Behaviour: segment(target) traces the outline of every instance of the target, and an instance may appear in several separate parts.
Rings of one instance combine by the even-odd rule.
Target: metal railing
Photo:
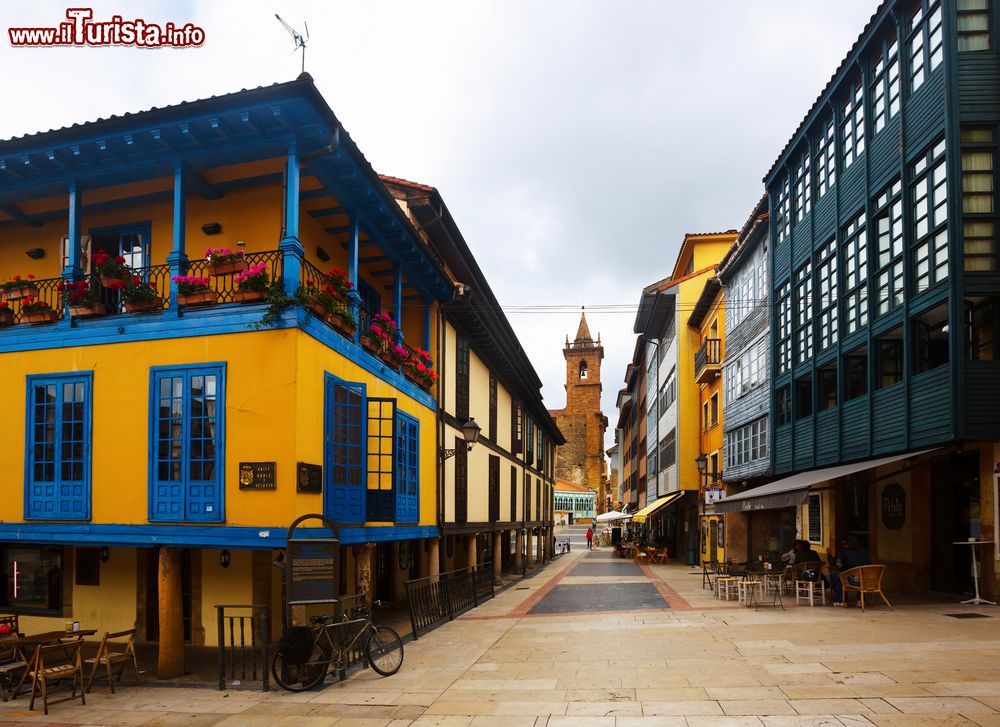
[[[217,303],[228,303],[233,302],[233,295],[238,289],[235,281],[236,275],[229,275],[209,276],[208,271],[209,265],[206,259],[188,261],[186,268],[186,275],[200,277],[208,277],[210,281],[209,288],[217,293]],[[280,249],[260,252],[247,252],[244,257],[248,267],[263,263],[267,266],[267,270],[269,282],[282,281],[283,275],[283,253]],[[309,264],[302,260],[303,265]]]
[[[242,684],[248,681],[261,681],[261,691],[269,691],[268,645],[270,641],[270,624],[268,607],[264,605],[230,605],[217,605],[218,651],[218,688],[223,691],[230,685]]]
[[[492,563],[488,562],[470,569],[461,569],[423,578],[412,580],[405,583],[410,610],[412,631],[415,639],[422,632],[426,632],[445,620],[452,620],[463,612],[476,606],[480,603],[494,597]]]
[[[696,353],[694,359],[696,376],[708,365],[717,365],[721,363],[721,339],[707,339]]]
[[[35,290],[32,298],[32,302],[44,302],[54,311],[56,319],[62,319],[64,313],[61,292],[57,287],[64,282],[63,277],[37,280],[27,280],[23,281],[26,286],[32,286]],[[22,308],[29,300],[25,298],[7,301],[6,306],[10,313],[11,324],[20,323],[22,319]]]

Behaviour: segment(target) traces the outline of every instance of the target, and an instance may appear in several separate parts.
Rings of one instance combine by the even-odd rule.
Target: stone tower
[[[566,405],[564,409],[550,411],[567,441],[556,453],[555,478],[591,488],[599,495],[604,477],[604,437],[608,422],[601,409],[601,364],[604,353],[599,337],[596,342],[592,337],[584,313],[580,321],[576,337],[572,342],[567,338],[563,351],[566,362]],[[598,512],[603,512],[604,502],[597,502]]]

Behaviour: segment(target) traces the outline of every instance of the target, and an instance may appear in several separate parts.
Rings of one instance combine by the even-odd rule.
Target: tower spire
[[[584,342],[588,343],[592,343],[593,339],[589,330],[584,310],[582,307],[581,319],[574,343],[580,343]]]

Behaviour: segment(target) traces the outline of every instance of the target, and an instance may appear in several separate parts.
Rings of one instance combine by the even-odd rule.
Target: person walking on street
[[[592,545],[593,537],[594,533],[592,528],[588,527],[586,534],[587,545],[587,549],[590,550],[592,549]]]

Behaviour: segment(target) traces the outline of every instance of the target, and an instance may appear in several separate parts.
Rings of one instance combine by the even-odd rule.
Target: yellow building
[[[716,452],[721,461],[721,426],[703,428],[702,423],[704,396],[711,403],[712,390],[698,380],[699,358],[704,355],[701,319],[690,325],[692,314],[699,308],[707,283],[715,278],[717,266],[735,239],[736,231],[686,235],[670,277],[648,286],[643,292],[633,330],[644,342],[644,354],[638,363],[635,355],[629,371],[643,367],[647,391],[635,391],[631,403],[646,401],[645,405],[628,418],[633,422],[645,422],[647,458],[644,520],[651,541],[668,545],[672,554],[694,564],[698,562],[701,544],[699,519],[703,504],[704,477],[699,470],[699,455]],[[704,303],[705,314],[713,313],[705,328],[708,335],[716,319],[720,338],[723,324],[717,302]],[[719,400],[716,417],[721,417],[721,404]],[[683,497],[674,493],[693,493]]]
[[[695,355],[694,377],[699,389],[700,419],[700,439],[697,469],[702,476],[699,497],[702,508],[700,523],[700,550],[702,560],[725,561],[725,546],[724,523],[721,516],[714,514],[714,502],[721,498],[724,486],[722,478],[723,446],[723,395],[721,363],[725,354],[725,312],[724,297],[719,279],[713,276],[706,280],[701,294],[687,321],[687,328],[697,333],[700,344]]]
[[[322,513],[339,528],[338,592],[395,600],[405,597],[404,580],[433,573],[442,512],[440,446],[449,423],[440,404],[453,380],[438,363],[449,347],[442,306],[457,297],[454,277],[342,127],[306,73],[292,82],[166,107],[0,142],[0,391],[8,418],[0,461],[0,565],[5,581],[0,610],[20,613],[23,632],[52,630],[71,618],[98,630],[137,627],[139,640],[160,642],[161,677],[183,670],[183,644],[216,644],[216,604],[265,604],[276,633],[282,616],[280,574],[271,561],[283,558],[287,527],[302,514]],[[537,391],[523,386],[528,409],[544,411]]]

